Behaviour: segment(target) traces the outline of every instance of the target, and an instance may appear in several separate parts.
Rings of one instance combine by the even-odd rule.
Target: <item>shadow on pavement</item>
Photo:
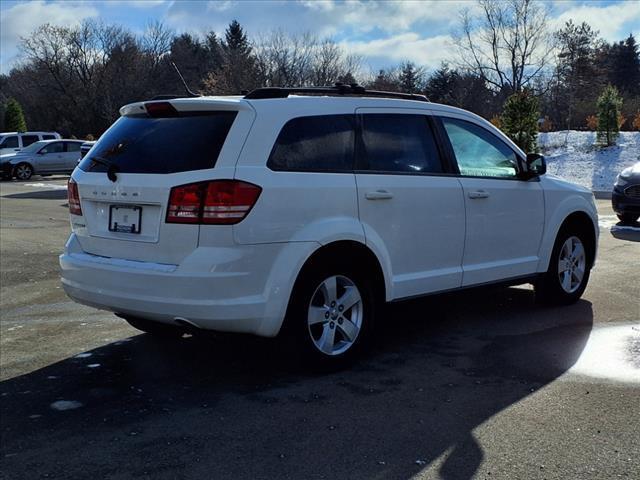
[[[627,225],[620,222],[610,228],[610,232],[612,236],[618,239],[636,242],[640,242],[640,223],[636,222],[631,225]]]
[[[274,341],[243,337],[186,338],[174,343],[161,343],[144,334],[93,350],[89,356],[69,358],[35,372],[0,383],[1,401],[3,469],[8,478],[34,478],[46,475],[50,478],[131,478],[409,478],[439,458],[442,479],[471,479],[483,459],[483,450],[472,434],[475,427],[558,378],[576,362],[589,336],[593,320],[591,304],[585,301],[563,308],[545,308],[535,305],[531,290],[511,288],[454,294],[394,304],[386,309],[379,341],[370,354],[351,369],[327,375],[311,375],[296,367]],[[77,408],[57,412],[52,406]]]
[[[39,190],[27,192],[10,194],[2,196],[3,199],[37,199],[54,200],[67,199],[67,193],[66,189],[51,189],[49,190]]]

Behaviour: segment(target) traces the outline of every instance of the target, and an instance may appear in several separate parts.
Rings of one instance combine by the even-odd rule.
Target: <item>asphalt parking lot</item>
[[[533,479],[640,479],[640,231],[616,228],[608,200],[597,200],[602,222],[598,263],[583,299],[571,307],[552,308],[536,305],[530,287],[506,288],[457,293],[394,304],[387,309],[376,346],[366,358],[347,371],[324,375],[307,374],[291,363],[275,342],[245,337],[186,337],[175,343],[160,343],[138,332],[110,314],[74,304],[64,294],[58,280],[58,256],[69,232],[64,178],[54,177],[23,182],[0,183],[1,252],[0,329],[0,479],[60,478],[148,479],[263,478],[320,479],[352,478]]]

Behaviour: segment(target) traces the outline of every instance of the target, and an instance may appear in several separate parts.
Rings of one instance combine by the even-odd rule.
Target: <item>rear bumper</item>
[[[88,254],[82,251],[76,237],[72,233],[60,258],[63,286],[67,294],[77,302],[113,312],[175,325],[177,319],[184,319],[200,328],[227,332],[248,333],[264,336],[275,336],[280,329],[297,269],[298,260],[310,248],[307,242],[240,246],[224,248],[198,248],[179,265],[172,265],[116,259]]]
[[[633,213],[640,214],[640,198],[634,198],[627,196],[620,192],[614,189],[612,193],[612,207],[614,211],[618,214]]]

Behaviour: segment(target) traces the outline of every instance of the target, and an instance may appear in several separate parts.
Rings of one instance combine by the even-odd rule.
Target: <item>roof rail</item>
[[[428,98],[424,95],[372,90],[368,90],[361,86],[355,83],[348,85],[338,82],[333,86],[305,87],[268,87],[255,89],[244,96],[245,99],[263,99],[286,98],[290,95],[294,94],[313,95],[342,96],[379,97],[386,98],[395,98],[428,102]]]

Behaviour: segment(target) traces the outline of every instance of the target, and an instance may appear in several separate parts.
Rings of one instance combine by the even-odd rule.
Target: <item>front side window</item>
[[[286,123],[279,134],[267,163],[268,167],[274,170],[303,171],[351,171],[353,167],[353,157],[355,133],[353,115],[328,115],[326,116],[312,116],[295,118]]]
[[[18,137],[14,135],[15,136],[9,136],[4,138],[2,142],[0,144],[0,148],[18,148]]]
[[[46,146],[41,150],[40,149],[40,153],[47,154],[58,153],[62,153],[64,150],[64,146],[62,142],[54,142],[56,143],[51,143]]]
[[[22,138],[22,144],[23,148],[28,146],[38,141],[39,141],[39,137],[36,135],[23,135]]]
[[[466,121],[449,118],[441,118],[452,146],[461,175],[470,176],[515,178],[517,174],[517,157],[514,151],[490,132],[479,126]]]
[[[372,171],[389,172],[428,173],[441,173],[443,170],[437,147],[426,116],[411,114],[361,114],[362,128],[362,167]]]

